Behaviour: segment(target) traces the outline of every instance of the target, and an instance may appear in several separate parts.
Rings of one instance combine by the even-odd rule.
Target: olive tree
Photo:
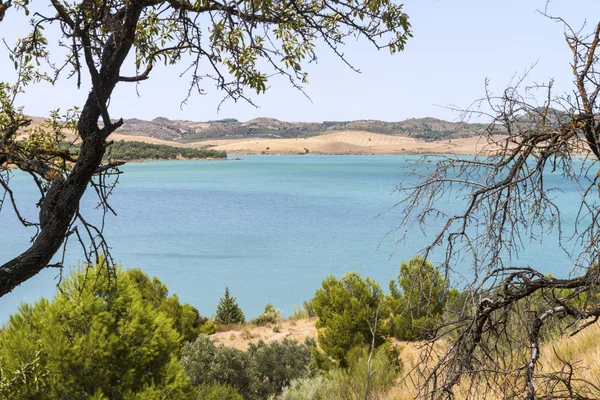
[[[12,207],[23,224],[38,228],[29,249],[0,265],[0,297],[49,265],[53,257],[70,236],[82,242],[90,262],[109,252],[102,235],[102,228],[90,224],[79,208],[80,199],[90,185],[94,188],[106,213],[112,211],[106,200],[112,189],[107,183],[107,174],[116,173],[117,162],[103,162],[108,137],[124,123],[108,105],[117,85],[135,83],[150,79],[155,65],[187,63],[186,71],[190,84],[187,97],[195,91],[202,92],[204,83],[213,81],[228,99],[252,101],[247,91],[266,92],[269,77],[278,74],[287,77],[293,86],[300,88],[308,79],[302,65],[317,60],[316,47],[318,43],[337,55],[351,67],[343,52],[344,42],[362,38],[378,49],[386,49],[393,53],[402,50],[411,34],[407,15],[402,10],[402,6],[391,0],[243,0],[232,2],[213,0],[80,0],[70,1],[46,0],[50,10],[32,13],[31,33],[17,42],[7,55],[14,63],[18,77],[14,83],[0,83],[0,184],[4,192],[0,205]],[[17,140],[17,135],[31,123],[18,106],[18,95],[42,80],[52,81],[64,75],[71,77],[77,86],[89,81],[91,89],[85,103],[62,116],[54,113],[46,124],[33,130],[26,141]],[[39,219],[27,220],[22,213],[11,189],[9,165],[13,165],[30,175],[39,188]],[[10,0],[0,3],[0,20],[10,18],[11,12],[29,12],[29,0]],[[80,154],[75,154],[63,143],[65,133],[73,133],[81,142]],[[55,58],[49,51],[61,45],[66,52],[65,58]],[[51,42],[43,33],[54,28],[59,30],[56,42]],[[132,62],[136,73],[126,77],[121,71]]]
[[[555,93],[552,81],[527,87],[524,79],[517,80],[498,97],[490,93],[472,108],[465,111],[465,117],[483,116],[492,120],[486,132],[488,146],[475,157],[438,157],[423,160],[415,165],[413,176],[417,175],[417,183],[403,182],[401,189],[405,193],[402,225],[409,231],[414,224],[431,228],[431,217],[443,217],[442,227],[422,256],[427,257],[436,246],[443,246],[446,250],[443,265],[447,274],[451,273],[458,259],[469,257],[473,260],[472,279],[462,310],[440,330],[443,347],[434,347],[435,339],[423,354],[419,392],[425,398],[481,397],[485,392],[505,398],[599,398],[600,389],[589,382],[579,382],[572,361],[559,357],[562,367],[555,370],[538,366],[546,329],[567,318],[569,334],[574,335],[597,321],[600,315],[597,293],[600,282],[599,254],[600,234],[600,209],[598,201],[600,146],[600,22],[587,34],[587,28],[575,31],[562,19],[549,17],[564,24],[566,43],[572,53],[571,65],[565,64],[573,73],[573,92],[565,94]],[[532,267],[513,265],[510,258],[531,240],[539,240],[550,234],[556,234],[561,244],[555,251],[566,251],[570,256],[570,263],[561,266],[566,277],[554,277]],[[559,174],[578,188],[581,201],[571,205],[578,210],[574,235],[581,248],[566,245],[562,209],[552,194],[557,189],[548,178],[550,173]],[[457,212],[446,209],[448,197],[464,201],[464,208]]]

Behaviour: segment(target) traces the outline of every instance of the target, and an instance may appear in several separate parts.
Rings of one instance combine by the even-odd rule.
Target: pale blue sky
[[[151,79],[139,85],[139,99],[134,84],[122,83],[115,89],[110,108],[112,117],[151,119],[158,116],[174,119],[205,120],[230,117],[246,120],[258,117],[271,117],[289,121],[308,121],[374,119],[391,121],[430,116],[450,120],[459,116],[443,106],[450,104],[465,107],[484,94],[484,80],[489,77],[493,91],[499,93],[512,78],[537,62],[529,81],[542,82],[554,77],[558,91],[570,90],[572,80],[569,64],[571,55],[564,41],[562,25],[547,19],[535,11],[545,7],[546,0],[407,0],[404,4],[414,31],[414,37],[408,43],[404,52],[392,56],[386,51],[377,51],[364,41],[348,43],[345,52],[349,60],[361,70],[361,74],[354,73],[324,47],[318,48],[319,64],[308,66],[309,84],[304,87],[312,102],[281,78],[271,78],[269,91],[264,95],[253,97],[260,109],[243,102],[226,102],[217,114],[217,107],[223,95],[215,89],[213,83],[207,83],[207,96],[194,96],[182,110],[179,105],[187,90],[187,80],[178,77],[185,65],[154,69]],[[55,86],[40,85],[19,99],[29,115],[46,116],[51,109],[82,105],[88,89],[76,90],[75,80],[63,80]],[[575,27],[581,25],[586,18],[592,28],[600,16],[600,0],[555,0],[549,4],[549,11],[564,18]],[[14,10],[0,26],[0,36],[10,44],[26,25],[26,19],[16,17]],[[3,47],[0,58],[1,79],[10,79],[13,72]]]

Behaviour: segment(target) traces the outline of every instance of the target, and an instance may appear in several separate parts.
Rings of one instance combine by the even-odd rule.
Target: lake
[[[194,305],[203,315],[212,316],[227,285],[249,319],[257,316],[269,302],[281,309],[283,315],[291,314],[292,306],[310,298],[325,277],[355,270],[378,281],[386,289],[389,280],[397,276],[400,262],[409,259],[428,243],[439,224],[432,224],[429,238],[416,228],[405,243],[396,246],[393,231],[399,221],[399,209],[392,208],[402,197],[394,189],[409,170],[410,162],[417,156],[240,156],[240,160],[216,161],[170,161],[126,164],[111,202],[118,216],[107,216],[106,237],[112,249],[113,257],[127,268],[140,268],[152,276],[156,276],[184,301]],[[0,299],[0,322],[7,320],[9,314],[15,312],[21,301],[32,302],[42,296],[53,297],[58,270],[49,268]],[[519,256],[518,262],[564,277],[569,259],[557,246],[557,238],[552,236],[529,246]],[[6,206],[0,215],[0,265],[26,249],[33,230],[21,227]],[[562,191],[555,194],[557,204],[568,205],[564,218],[565,227],[571,230],[581,195],[561,177],[550,175],[545,184],[561,187]],[[31,206],[22,210],[30,217],[35,217],[35,192],[24,174],[16,172],[13,180],[19,200]],[[100,213],[93,210],[97,200],[88,192],[82,203],[82,209],[97,219]],[[76,265],[83,255],[74,241],[67,250],[68,265]],[[459,271],[469,277],[468,265],[459,266]],[[459,207],[461,203],[450,200],[447,207]]]

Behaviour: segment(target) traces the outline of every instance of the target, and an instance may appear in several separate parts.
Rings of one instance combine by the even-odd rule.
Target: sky
[[[501,93],[514,77],[521,75],[534,64],[526,82],[539,83],[554,79],[557,92],[570,91],[572,86],[570,63],[571,54],[564,40],[564,29],[562,25],[543,16],[537,11],[546,8],[546,0],[408,0],[403,3],[405,12],[409,15],[414,37],[409,40],[404,51],[391,56],[387,50],[378,51],[365,41],[349,41],[344,50],[346,56],[362,73],[355,73],[324,46],[317,47],[318,64],[307,66],[309,84],[303,87],[310,100],[281,77],[271,78],[268,93],[252,97],[258,108],[243,101],[227,101],[217,110],[224,94],[214,89],[214,84],[207,82],[205,95],[194,95],[183,108],[180,103],[186,96],[189,80],[179,77],[186,65],[155,68],[150,79],[138,85],[120,82],[111,98],[110,109],[112,118],[136,118],[149,120],[159,116],[174,119],[201,121],[224,118],[235,118],[244,121],[259,117],[269,117],[287,121],[308,121],[373,119],[388,121],[399,121],[410,118],[433,117],[455,121],[461,116],[447,106],[452,105],[463,108],[485,95],[485,80],[489,79],[492,93]],[[42,84],[30,89],[18,101],[28,115],[47,116],[50,110],[82,106],[89,89],[88,84],[77,90],[75,80],[62,79],[54,85]],[[600,0],[554,0],[547,5],[549,13],[563,18],[574,27],[579,27],[587,20],[589,29],[593,28],[600,14]],[[0,37],[10,44],[27,29],[27,19],[12,11],[0,25]],[[3,46],[0,51],[0,70],[3,80],[14,79],[14,72]]]

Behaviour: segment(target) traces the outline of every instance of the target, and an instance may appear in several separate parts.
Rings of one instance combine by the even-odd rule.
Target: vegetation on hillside
[[[121,141],[116,141],[109,145],[108,149],[104,156],[106,160],[132,161],[147,160],[163,160],[186,159],[225,159],[227,156],[226,152],[207,148],[188,148],[165,145],[147,143],[136,141]],[[76,156],[80,153],[80,144],[69,144],[67,148]]]
[[[33,305],[23,304],[0,333],[0,397],[8,399],[86,398],[105,399],[161,398],[188,399],[192,388],[178,360],[178,354],[184,337],[191,339],[197,312],[188,305],[181,305],[176,297],[167,297],[166,287],[156,279],[152,281],[139,270],[122,271],[120,267],[111,272],[102,261],[94,266],[77,268],[62,281],[54,300],[42,299]]]
[[[123,125],[119,131],[120,134],[142,135],[165,140],[174,140],[185,143],[215,139],[276,138],[305,138],[342,130],[355,131],[363,131],[382,134],[411,137],[428,141],[443,140],[468,137],[483,134],[486,124],[456,122],[452,122],[431,118],[410,119],[396,122],[390,122],[374,120],[339,121],[326,121],[322,123],[310,122],[290,122],[282,121],[272,118],[257,118],[249,121],[243,122],[231,118],[220,120],[204,122],[181,121],[162,118],[157,118],[151,121],[144,121],[137,119],[125,120]]]

